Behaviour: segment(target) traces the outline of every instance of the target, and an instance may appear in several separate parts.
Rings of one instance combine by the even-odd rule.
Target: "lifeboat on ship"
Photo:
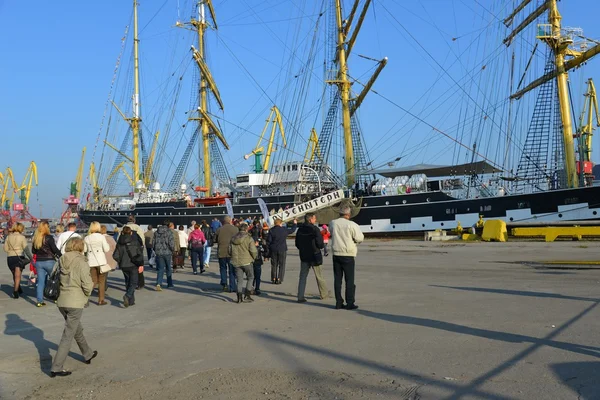
[[[221,195],[218,191],[214,196],[210,196],[200,197],[194,199],[194,205],[211,206],[218,206],[225,205],[225,200],[230,197],[227,195]],[[194,190],[197,192],[201,192],[205,193],[208,192],[208,188],[204,187],[196,187]]]

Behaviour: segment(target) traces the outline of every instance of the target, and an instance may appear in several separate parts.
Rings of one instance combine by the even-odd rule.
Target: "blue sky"
[[[39,189],[32,194],[31,209],[36,216],[42,203],[44,217],[60,216],[70,183],[75,177],[82,147],[87,146],[86,171],[96,144],[96,161],[100,156],[101,123],[124,30],[131,21],[131,1],[113,0],[94,2],[67,0],[59,2],[32,2],[0,0],[0,110],[0,143],[3,148],[0,168],[13,167],[17,180],[21,181],[30,161],[35,160],[39,169]],[[361,123],[374,165],[382,164],[401,154],[402,164],[424,162],[453,162],[454,143],[404,113],[389,101],[418,113],[428,123],[452,133],[460,113],[460,99],[452,96],[458,81],[465,92],[475,90],[461,80],[469,68],[475,66],[476,53],[487,54],[498,37],[480,35],[488,25],[498,25],[498,19],[506,15],[501,8],[480,0],[428,0],[413,2],[387,0],[374,2],[356,46],[351,66],[351,75],[364,81],[372,71],[373,63],[355,56],[359,54],[379,59],[389,56],[389,63],[374,88],[379,94],[370,93],[361,110]],[[219,33],[209,32],[209,62],[225,103],[223,127],[233,149],[224,155],[232,174],[248,170],[251,165],[241,157],[254,147],[272,102],[287,105],[291,114],[290,98],[296,86],[293,75],[300,71],[318,14],[321,1],[295,0],[213,0],[219,25]],[[142,52],[142,107],[149,136],[155,128],[163,131],[169,114],[162,109],[165,88],[173,89],[176,81],[170,74],[184,72],[189,80],[191,35],[172,27],[178,18],[185,20],[190,16],[190,0],[143,0],[140,4],[140,36]],[[600,7],[594,0],[560,3],[564,26],[581,26],[588,37],[600,39],[600,30],[596,20]],[[166,175],[169,157],[178,159],[189,134],[173,128],[161,172]],[[598,78],[600,61],[594,60],[572,77],[575,104],[582,87],[583,76]],[[184,125],[190,96],[190,87],[183,87],[174,125]],[[116,95],[126,87],[125,74],[131,55],[128,46],[123,57]],[[296,129],[303,134],[293,151],[302,155],[311,123],[306,122]],[[321,89],[317,84],[307,95],[307,108],[314,106]],[[518,43],[517,50],[527,50],[536,39],[531,37]],[[490,91],[490,79],[481,81],[481,89]],[[423,108],[436,103],[436,97],[446,102],[430,109]],[[499,58],[489,68],[505,68]],[[537,60],[538,76],[544,63]],[[464,141],[468,145],[474,139],[465,136]],[[533,70],[525,81],[535,77]]]

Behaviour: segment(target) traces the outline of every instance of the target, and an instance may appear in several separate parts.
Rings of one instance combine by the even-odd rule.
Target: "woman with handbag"
[[[79,237],[74,237],[65,244],[65,254],[61,257],[57,266],[60,274],[60,294],[57,300],[57,306],[65,321],[65,326],[59,346],[51,367],[51,377],[62,376],[67,376],[72,373],[63,369],[63,365],[68,355],[73,338],[77,343],[87,365],[99,354],[90,348],[83,334],[83,328],[81,324],[82,312],[94,287],[89,271],[89,267],[83,254],[84,248],[84,241]]]
[[[7,254],[7,264],[13,276],[14,287],[13,288],[13,298],[17,300],[22,292],[20,285],[22,272],[25,267],[31,260],[33,258],[30,249],[28,248],[27,241],[24,235],[22,234],[24,230],[24,225],[20,223],[16,223],[11,229],[9,234],[4,243],[4,249]]]
[[[36,294],[37,296],[37,307],[41,307],[47,305],[44,301],[44,290],[47,276],[51,273],[57,259],[61,257],[61,252],[57,247],[53,237],[50,232],[49,223],[44,221],[39,224],[33,237],[32,247],[32,251],[36,256],[36,268],[38,273]]]
[[[141,242],[132,236],[132,229],[126,225],[123,228],[116,247],[113,257],[118,264],[124,275],[126,287],[126,292],[123,297],[124,305],[126,308],[135,304],[135,291],[138,285],[138,274],[142,273],[144,269],[143,247]]]
[[[84,240],[85,248],[85,252],[87,256],[91,276],[94,286],[98,285],[98,306],[106,305],[105,296],[106,281],[107,275],[105,274],[111,270],[111,269],[106,260],[105,253],[111,249],[106,239],[101,233],[101,227],[99,222],[95,221],[90,224],[90,227],[88,233]]]

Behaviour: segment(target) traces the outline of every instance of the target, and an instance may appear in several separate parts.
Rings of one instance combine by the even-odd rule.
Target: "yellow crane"
[[[10,167],[8,167],[4,175],[2,190],[0,198],[1,207],[6,211],[9,211],[12,206],[14,199],[15,190],[17,186],[13,173]]]
[[[590,186],[593,180],[592,173],[591,155],[592,149],[592,138],[593,132],[596,127],[600,127],[600,112],[597,99],[594,81],[590,78],[587,82],[587,89],[584,95],[585,99],[579,121],[579,128],[574,136],[578,141],[579,161],[577,165],[577,169],[580,176],[580,184],[583,186]],[[596,118],[596,126],[593,125],[594,114]]]
[[[149,188],[151,183],[152,177],[152,171],[155,158],[156,154],[157,144],[158,146],[158,139],[161,132],[157,131],[154,138],[150,154],[147,161],[144,172],[144,183],[147,188]]]
[[[321,158],[321,153],[319,145],[318,136],[316,130],[312,128],[304,158],[304,163],[311,163],[314,161],[315,155],[319,158]]]
[[[20,192],[19,198],[24,207],[28,207],[32,187],[34,182],[37,187],[38,181],[37,167],[34,161],[31,161],[25,176],[22,183],[19,187],[15,188],[15,192],[21,191]]]
[[[78,200],[81,194],[83,180],[84,160],[85,162],[86,147],[83,147],[82,153],[80,162],[75,182],[72,182],[70,188],[70,195],[76,197]]]
[[[287,147],[284,128],[280,112],[275,104],[271,109],[269,116],[266,121],[265,126],[260,136],[256,147],[251,152],[243,157],[247,160],[250,156],[255,155],[255,163],[254,172],[259,173],[263,172],[267,173],[269,169],[272,153],[274,151],[273,147],[275,140],[275,135],[277,127],[279,127],[283,142],[283,147]],[[271,131],[265,156],[264,163],[261,162],[261,157],[264,151],[264,147],[261,144],[265,134],[270,124],[272,124]]]
[[[92,196],[94,204],[99,202],[100,194],[100,189],[98,185],[97,173],[96,172],[95,163],[91,161],[89,174],[90,176],[90,181],[92,188]]]

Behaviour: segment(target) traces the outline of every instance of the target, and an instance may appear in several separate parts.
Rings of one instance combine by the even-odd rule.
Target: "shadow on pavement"
[[[52,359],[50,353],[50,349],[55,351],[58,349],[58,345],[45,339],[43,331],[27,321],[22,319],[18,314],[7,314],[5,324],[4,335],[14,335],[19,336],[26,340],[31,341],[38,351],[40,366],[41,371],[49,375]],[[85,360],[83,356],[69,351],[69,356],[79,361],[84,362]]]
[[[569,362],[563,363],[550,364],[550,367],[563,384],[573,390],[577,395],[579,399],[594,399],[600,397],[600,362]]]
[[[18,301],[22,299],[35,306],[37,304],[36,293],[36,289],[34,286],[33,288],[23,284],[23,280],[20,287],[22,288],[23,292],[20,296],[16,301]],[[13,294],[13,288],[12,284],[8,285],[2,285],[1,292],[6,293],[7,297],[12,298]]]
[[[501,294],[521,296],[545,298],[552,298],[566,300],[588,301],[593,302],[599,302],[600,298],[591,298],[565,295],[554,293],[528,291],[524,291],[504,289],[490,288],[468,287],[459,287],[439,285],[429,285],[430,287],[445,288],[468,291]]]
[[[535,352],[542,347],[547,346],[594,357],[600,358],[600,348],[595,347],[552,340],[593,310],[597,307],[600,302],[596,301],[541,339],[529,336],[476,328],[435,320],[407,316],[386,314],[362,310],[357,311],[362,315],[395,323],[423,326],[457,333],[477,336],[489,339],[510,342],[529,342],[531,345],[497,366],[475,378],[467,385],[463,386],[445,399],[458,399],[468,396],[476,396],[476,392],[480,386],[509,369]],[[554,294],[542,293],[546,297],[554,297]],[[524,292],[530,295],[537,292]]]
[[[291,352],[299,352],[301,351],[322,357],[334,359],[335,361],[368,369],[376,373],[392,376],[414,382],[419,385],[425,385],[440,388],[453,393],[463,390],[462,385],[449,381],[435,379],[429,376],[423,375],[401,368],[384,364],[364,358],[346,354],[339,352],[290,339],[259,331],[250,331],[249,334],[262,344],[264,348],[272,352],[277,357],[291,364],[302,357],[292,357]],[[486,391],[482,389],[474,388],[468,392],[473,396],[479,399],[498,400],[505,400],[510,398],[508,397]],[[339,370],[344,370],[343,366]]]
[[[426,327],[455,333],[479,337],[487,339],[513,343],[529,343],[557,348],[571,352],[590,356],[600,358],[600,348],[596,347],[552,340],[545,338],[540,338],[524,335],[471,327],[454,323],[430,319],[409,316],[388,314],[359,309],[356,312],[362,315],[373,318],[395,323],[409,325]]]

